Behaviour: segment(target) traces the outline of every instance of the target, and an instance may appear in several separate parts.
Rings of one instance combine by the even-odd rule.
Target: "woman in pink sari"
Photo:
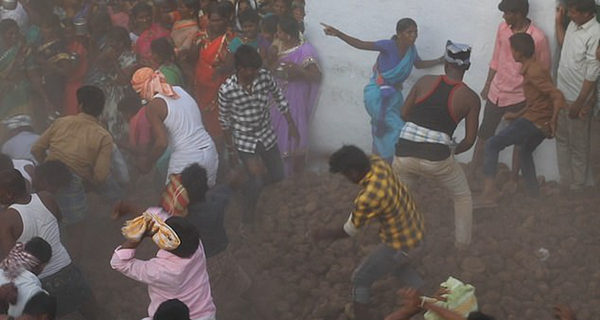
[[[287,177],[300,172],[305,168],[309,145],[309,132],[310,122],[316,106],[321,76],[317,60],[317,54],[315,48],[307,42],[302,40],[297,22],[292,18],[283,18],[278,25],[277,37],[281,43],[280,49],[272,47],[270,53],[269,64],[284,91],[290,106],[290,112],[300,134],[300,140],[298,144],[288,139],[288,126],[283,116],[276,110],[272,110],[271,117],[278,139],[278,144],[284,163],[285,170]]]
[[[131,17],[135,24],[136,29],[140,30],[141,32],[134,45],[134,52],[136,53],[138,60],[141,64],[146,66],[151,65],[152,58],[150,45],[153,40],[161,38],[170,37],[170,32],[159,24],[153,22],[152,9],[150,6],[144,3],[138,3],[132,8]]]

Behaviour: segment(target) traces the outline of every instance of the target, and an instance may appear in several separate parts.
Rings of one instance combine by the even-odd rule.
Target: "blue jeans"
[[[71,180],[68,185],[60,190],[55,197],[62,214],[62,223],[66,225],[70,225],[78,223],[84,220],[89,209],[87,201],[87,197],[83,179],[75,173],[71,173]],[[104,198],[111,206],[121,198],[122,194],[122,190],[119,184],[113,176],[109,175],[106,181],[101,185],[92,188],[92,190],[96,192]]]
[[[256,206],[263,186],[283,180],[284,176],[284,170],[283,163],[277,143],[267,151],[260,141],[256,146],[255,153],[238,152],[238,156],[248,171],[248,180],[243,187],[242,191],[244,199],[244,212],[242,217],[243,223],[253,223]],[[266,175],[254,174],[249,169],[249,162],[253,160],[258,160],[257,157],[261,160],[266,169]]]
[[[420,288],[423,284],[423,280],[419,274],[410,264],[410,256],[405,252],[393,248],[384,243],[380,243],[361,263],[355,270],[352,276],[353,295],[354,301],[364,304],[369,304],[370,290],[372,283],[388,274],[392,274],[399,278],[404,284],[413,288]]]
[[[488,140],[485,145],[483,170],[486,177],[494,177],[497,171],[498,159],[500,151],[509,146],[513,145],[517,145],[521,146],[521,168],[527,190],[532,196],[537,196],[539,192],[539,185],[536,174],[535,166],[532,153],[543,141],[546,137],[544,133],[532,122],[523,118],[519,118],[510,123],[510,125]]]

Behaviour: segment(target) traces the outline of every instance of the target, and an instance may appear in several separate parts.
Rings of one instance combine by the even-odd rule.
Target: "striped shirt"
[[[267,70],[261,69],[253,83],[251,93],[245,90],[238,82],[237,75],[230,76],[219,89],[218,99],[219,103],[219,120],[223,130],[232,130],[235,146],[238,151],[248,153],[255,153],[256,145],[261,142],[267,151],[276,144],[277,140],[270,118],[270,96],[274,98],[280,112],[285,113],[289,111],[289,105],[281,89]]]
[[[355,199],[355,208],[348,221],[344,226],[344,230],[352,237],[358,230],[374,219],[380,222],[379,236],[382,241],[394,249],[406,251],[419,245],[424,235],[424,220],[421,214],[416,208],[415,204],[406,187],[394,174],[390,165],[379,157],[371,156],[371,169],[359,183],[363,187]]]

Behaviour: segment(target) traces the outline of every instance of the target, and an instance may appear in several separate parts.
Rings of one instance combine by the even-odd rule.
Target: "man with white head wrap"
[[[467,179],[463,170],[455,159],[453,154],[460,154],[470,149],[476,140],[480,107],[480,100],[477,94],[462,82],[465,73],[470,67],[471,46],[455,43],[448,41],[446,45],[445,62],[445,75],[426,75],[419,79],[410,92],[402,109],[402,116],[406,123],[400,134],[399,140],[396,146],[396,153],[393,164],[394,172],[411,190],[418,178],[423,177],[435,180],[444,186],[450,193],[454,201],[456,246],[462,248],[470,244],[472,221],[472,198]],[[455,144],[452,136],[459,123],[465,118],[465,137],[460,143]]]

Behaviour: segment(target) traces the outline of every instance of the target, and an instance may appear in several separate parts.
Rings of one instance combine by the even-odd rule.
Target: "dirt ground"
[[[548,185],[540,199],[530,199],[519,193],[503,201],[497,209],[474,212],[473,243],[468,253],[459,256],[453,247],[454,232],[452,203],[443,190],[431,183],[424,183],[412,192],[426,220],[426,241],[421,252],[413,262],[426,280],[425,292],[431,292],[450,275],[476,286],[480,308],[498,319],[551,319],[551,306],[558,302],[567,303],[575,309],[579,320],[600,319],[600,247],[598,227],[600,223],[598,189],[590,189],[578,194],[563,194]],[[230,247],[244,267],[252,272],[271,297],[279,319],[347,320],[343,307],[350,301],[350,278],[353,270],[364,256],[378,243],[377,224],[371,225],[356,238],[316,244],[306,237],[307,230],[321,226],[340,227],[350,212],[358,188],[337,175],[308,173],[267,188],[259,201],[260,223],[252,238],[244,240],[236,233],[241,210],[238,198],[234,198],[228,210],[227,222],[230,236]],[[149,300],[145,287],[110,269],[109,262],[113,250],[122,240],[120,231],[123,221],[111,221],[108,217],[108,207],[97,198],[91,197],[94,210],[88,221],[87,251],[79,264],[91,283],[99,303],[108,313],[111,320],[130,320],[144,318]],[[373,319],[381,319],[399,304],[394,292],[403,285],[395,278],[387,277],[373,285]],[[218,311],[219,320],[258,319],[249,312],[247,304],[232,297],[233,308]],[[142,182],[133,194],[140,203],[152,204],[156,198]],[[157,249],[149,242],[141,246],[139,257],[151,257]],[[74,315],[62,319],[82,319]],[[548,255],[539,252],[547,249]]]

